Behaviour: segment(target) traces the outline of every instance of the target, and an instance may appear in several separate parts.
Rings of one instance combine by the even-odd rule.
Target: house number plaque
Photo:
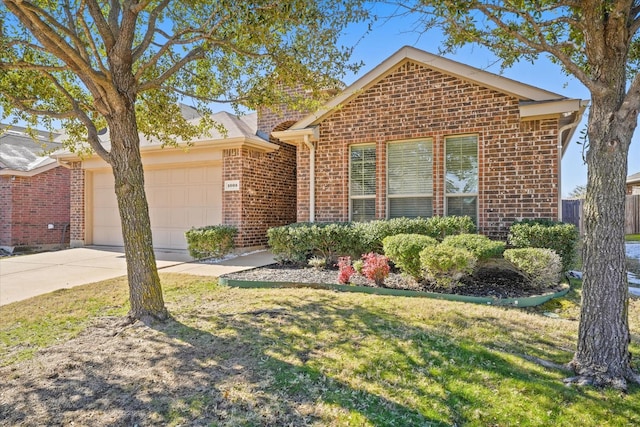
[[[225,192],[230,191],[239,191],[240,189],[240,184],[239,180],[226,180],[228,181],[224,181],[224,190]]]

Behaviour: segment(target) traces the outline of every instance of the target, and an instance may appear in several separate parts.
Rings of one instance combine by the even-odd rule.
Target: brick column
[[[70,247],[81,247],[85,245],[85,172],[82,168],[82,162],[75,162],[71,164],[70,201]]]

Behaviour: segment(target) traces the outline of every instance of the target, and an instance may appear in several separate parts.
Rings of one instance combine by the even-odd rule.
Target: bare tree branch
[[[155,32],[157,21],[160,14],[168,5],[170,0],[163,0],[155,9],[151,11],[148,22],[146,31],[142,41],[133,51],[133,60],[137,61],[143,54],[150,45],[153,39]]]
[[[105,20],[100,6],[96,0],[86,0],[89,12],[105,44],[106,49],[109,50],[114,46],[115,42],[115,36],[111,29],[109,25]],[[117,1],[111,3],[119,3]]]
[[[203,58],[205,53],[201,47],[197,47],[186,55],[158,77],[143,84],[138,87],[140,92],[150,89],[160,87],[162,83],[169,78],[187,64],[192,61]]]

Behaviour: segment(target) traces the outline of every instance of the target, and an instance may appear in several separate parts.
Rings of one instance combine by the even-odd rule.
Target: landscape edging
[[[526,307],[531,307],[540,305],[554,298],[561,297],[567,294],[570,289],[569,285],[564,289],[558,292],[528,297],[498,299],[500,298],[480,297],[407,290],[361,286],[315,283],[283,282],[257,281],[232,279],[221,276],[219,279],[219,284],[232,287],[245,288],[308,288],[380,295],[415,297],[423,297],[443,300],[499,306]]]

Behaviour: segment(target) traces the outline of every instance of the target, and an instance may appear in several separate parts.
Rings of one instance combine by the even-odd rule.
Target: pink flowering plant
[[[389,263],[389,257],[371,252],[362,256],[363,263],[362,274],[368,279],[374,282],[378,286],[382,286],[390,271]]]
[[[350,283],[351,276],[353,276],[356,272],[351,262],[351,258],[347,256],[348,257],[339,257],[337,265],[339,269],[338,281],[342,284],[346,284]]]

